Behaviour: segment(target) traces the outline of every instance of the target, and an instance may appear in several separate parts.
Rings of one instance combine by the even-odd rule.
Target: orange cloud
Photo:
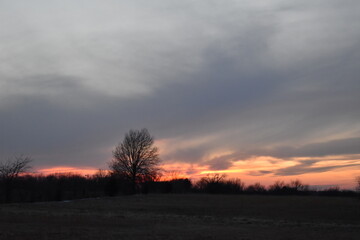
[[[197,164],[179,163],[166,164],[162,167],[169,172],[176,171],[181,175],[196,180],[208,174],[216,174],[214,173],[225,174],[229,178],[239,178],[247,184],[251,184],[258,182],[265,185],[269,185],[278,180],[289,181],[296,179],[300,179],[303,183],[311,185],[336,185],[345,188],[353,188],[355,185],[355,178],[360,175],[360,159],[355,159],[343,160],[341,159],[346,159],[346,156],[333,156],[318,158],[316,158],[314,163],[306,167],[303,173],[299,174],[280,175],[275,173],[282,169],[295,168],[300,165],[299,162],[314,159],[302,158],[298,158],[287,160],[264,156],[254,157],[244,160],[235,161],[230,168],[221,170],[212,170],[207,166]],[[329,167],[330,165],[331,167],[322,171],[315,171],[320,168]]]
[[[189,178],[195,181],[204,176],[215,173],[224,174],[229,178],[239,178],[248,185],[257,182],[267,186],[278,180],[288,181],[298,179],[306,184],[313,185],[336,185],[345,188],[353,188],[355,185],[355,178],[360,175],[360,158],[341,156],[333,156],[318,158],[296,158],[288,160],[265,156],[254,157],[244,160],[238,160],[234,162],[230,168],[221,170],[212,170],[206,164],[186,163],[179,162],[165,163],[161,166],[164,170],[161,180],[170,180],[176,178]],[[57,173],[73,173],[83,175],[91,175],[99,171],[96,168],[63,166],[57,166],[49,168],[40,168],[37,172],[45,175]],[[315,161],[312,165],[306,166],[305,173],[288,175],[276,175],[277,171],[289,168],[295,168],[305,161]],[[327,170],[315,172],[314,169],[327,167],[335,166]]]
[[[51,174],[60,173],[71,173],[83,175],[91,175],[97,172],[98,170],[99,169],[91,168],[80,168],[65,166],[58,166],[56,167],[39,169],[37,172],[47,175]]]

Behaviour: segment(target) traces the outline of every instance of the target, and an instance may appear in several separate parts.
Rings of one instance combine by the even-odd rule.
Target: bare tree
[[[288,186],[295,191],[298,192],[300,191],[301,192],[309,191],[309,186],[302,183],[300,180],[296,179],[296,180],[291,181],[289,185]]]
[[[102,179],[108,177],[109,174],[108,171],[102,169],[98,169],[97,172],[94,173],[92,177],[92,178],[97,179]]]
[[[266,190],[265,186],[262,185],[258,182],[248,186],[245,191],[248,193],[253,193],[258,194],[265,193],[266,191]]]
[[[31,168],[29,165],[32,160],[30,157],[22,156],[23,155],[19,156],[15,156],[13,160],[11,159],[8,160],[0,163],[0,179],[6,180],[5,179],[11,180],[19,176],[21,173],[25,173],[26,172]]]
[[[204,177],[203,177],[197,182],[196,182],[195,186],[198,190],[206,192],[211,192],[215,189],[213,188],[218,188],[221,183],[224,183],[226,176],[225,174],[221,174],[215,173],[217,174],[208,174]]]
[[[16,178],[21,174],[26,172],[31,168],[29,164],[33,160],[29,157],[27,157],[22,155],[20,156],[15,156],[14,159],[10,159],[4,162],[0,162],[0,183],[4,185],[5,202],[10,202],[12,193],[13,181]]]
[[[118,145],[113,152],[113,158],[109,165],[110,168],[113,174],[122,176],[127,178],[131,182],[133,187],[134,192],[137,184],[149,180],[154,179],[159,173],[159,168],[158,166],[160,162],[158,151],[158,148],[154,146],[154,141],[153,137],[149,134],[148,130],[144,128],[140,130],[131,130],[125,135],[124,140],[120,143]]]
[[[226,177],[226,174],[220,174],[217,173],[213,174],[208,174],[204,177],[203,177],[196,183],[198,184],[200,188],[200,185],[215,184],[217,184],[224,181]]]

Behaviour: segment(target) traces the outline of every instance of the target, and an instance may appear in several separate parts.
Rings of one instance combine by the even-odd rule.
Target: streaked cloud
[[[285,168],[281,168],[275,171],[275,175],[282,176],[300,175],[303,174],[321,172],[326,172],[335,169],[350,167],[359,167],[360,163],[349,164],[335,165],[331,165],[320,167],[314,167],[310,164],[306,162],[301,162],[300,164],[290,167]]]
[[[162,157],[165,164],[185,163],[209,170],[228,170],[238,166],[239,161],[247,163],[266,156],[278,159],[284,164],[300,157],[311,158],[338,156],[345,161],[349,156],[359,154],[360,138],[359,110],[360,70],[360,31],[358,27],[360,3],[356,1],[317,0],[313,2],[273,0],[262,3],[253,1],[208,1],[204,2],[163,0],[149,1],[53,1],[37,0],[33,1],[0,1],[0,114],[1,124],[0,157],[21,153],[32,155],[40,166],[64,166],[105,168],[111,157],[111,150],[129,129],[147,127],[157,140],[162,150]],[[253,174],[272,172],[279,175],[301,174],[307,172],[328,172],[342,166],[305,166],[303,161],[292,166],[253,170]]]

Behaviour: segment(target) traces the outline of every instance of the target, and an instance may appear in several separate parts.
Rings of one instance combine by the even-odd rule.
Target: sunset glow
[[[195,181],[208,174],[224,173],[229,178],[239,178],[247,184],[259,182],[267,186],[275,181],[298,179],[310,185],[338,185],[345,188],[354,188],[356,176],[360,176],[360,67],[360,27],[359,1],[317,1],[313,3],[296,0],[240,1],[196,1],[181,0],[137,1],[77,1],[63,0],[59,3],[42,0],[34,2],[0,1],[0,117],[1,121],[0,164],[20,154],[31,157],[32,170],[41,174],[68,173],[91,175],[99,169],[108,170],[114,149],[129,131],[146,128],[154,140],[164,169],[162,180],[186,177]]]
[[[66,174],[70,173],[73,174],[77,174],[85,176],[87,175],[89,176],[95,174],[98,170],[99,169],[87,168],[78,168],[74,167],[58,166],[59,167],[45,168],[41,168],[36,172],[38,173],[46,175],[55,174]]]
[[[276,170],[297,166],[300,161],[307,160],[303,158],[288,160],[283,160],[265,156],[263,157],[251,158],[244,161],[236,161],[231,168],[222,170],[212,170],[205,166],[201,166],[197,164],[179,163],[175,163],[163,164],[163,169],[165,170],[163,180],[166,180],[178,178],[189,178],[195,181],[209,174],[225,174],[229,178],[239,178],[248,185],[258,182],[266,186],[270,185],[276,181],[282,181],[289,182],[292,180],[299,179],[304,183],[316,187],[320,187],[338,186],[342,188],[353,189],[355,186],[355,178],[360,175],[360,168],[359,170],[360,159],[350,160],[345,161],[340,159],[345,157],[344,156],[330,157],[326,158],[329,160],[322,159],[323,162],[316,163],[307,170],[303,170],[309,173],[286,175],[283,176],[276,174]],[[318,172],[312,172],[310,171],[323,166],[334,166],[334,169],[331,169]]]
[[[239,178],[248,185],[258,182],[267,186],[279,180],[288,182],[297,179],[312,186],[338,186],[342,188],[353,189],[355,186],[355,178],[360,175],[360,155],[338,156],[333,156],[310,158],[303,157],[288,159],[283,159],[266,156],[252,157],[242,160],[236,160],[232,162],[232,167],[225,169],[213,169],[205,163],[213,158],[230,155],[232,151],[227,152],[213,153],[206,156],[202,164],[196,163],[186,163],[179,161],[168,162],[163,160],[161,165],[162,173],[160,180],[164,181],[182,178],[188,178],[195,182],[201,178],[209,174],[225,174],[227,178]],[[68,166],[59,166],[48,168],[39,168],[37,172],[45,175],[58,173],[62,174],[67,173],[79,174],[85,176],[90,176],[96,173],[98,169],[89,167],[83,168],[79,168]],[[161,147],[166,147],[166,144],[157,142]],[[162,154],[166,151],[162,148]],[[175,147],[170,150],[176,151]],[[308,166],[307,162],[312,162]]]
[[[351,189],[355,187],[355,178],[360,175],[360,170],[357,166],[336,168],[337,169],[316,173],[311,173],[297,174],[289,176],[279,176],[272,173],[261,173],[261,171],[276,171],[277,169],[295,166],[298,164],[297,160],[285,161],[268,157],[260,157],[258,158],[254,158],[244,161],[236,161],[231,169],[219,170],[211,170],[206,166],[201,166],[197,164],[177,163],[165,163],[161,166],[163,169],[161,181],[184,178],[189,178],[194,182],[210,174],[225,174],[227,178],[239,178],[248,185],[258,182],[266,186],[270,185],[276,181],[282,181],[289,182],[292,180],[299,179],[304,183],[316,187],[320,187],[338,186],[342,188]],[[60,167],[46,168],[42,168],[37,171],[37,173],[48,175],[49,174],[65,174],[69,173],[78,174],[85,176],[90,176],[96,173],[99,169],[91,168],[82,168],[59,166]],[[342,160],[332,160],[322,162],[313,166],[313,167],[332,166],[342,166],[345,164],[360,164],[360,159],[343,162]],[[333,157],[328,158],[333,159]]]

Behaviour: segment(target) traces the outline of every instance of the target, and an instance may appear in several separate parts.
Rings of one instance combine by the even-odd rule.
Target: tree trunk
[[[133,174],[132,177],[132,183],[131,181],[132,187],[132,194],[135,194],[136,192],[136,174]]]

